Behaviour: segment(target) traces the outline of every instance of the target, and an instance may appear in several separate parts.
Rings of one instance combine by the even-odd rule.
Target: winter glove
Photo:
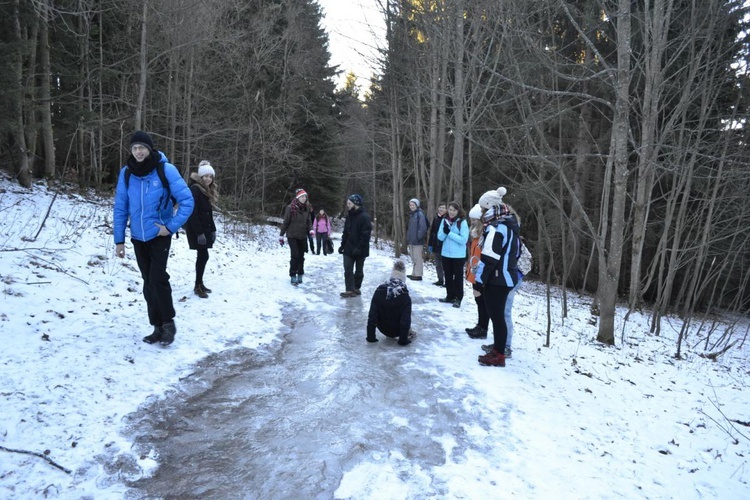
[[[201,234],[197,236],[197,241],[198,245],[203,246],[205,246],[207,243],[206,235],[203,233],[201,233]]]
[[[397,343],[402,346],[406,346],[410,344],[411,342],[410,340],[406,339],[400,339]]]
[[[433,246],[428,246],[428,251],[431,253],[433,253]]]
[[[343,246],[341,246],[338,248],[338,252],[339,254],[343,254],[344,252]]]
[[[361,250],[358,248],[354,248],[356,249],[352,250],[352,257],[359,257],[361,254]]]
[[[484,262],[480,261],[476,267],[475,275],[476,279],[476,282],[483,285],[482,276],[485,265]]]
[[[284,246],[284,239],[283,237],[279,237],[279,241],[278,239],[280,245],[283,246]]]
[[[443,230],[445,234],[449,234],[450,232],[450,225],[444,222],[443,225]]]

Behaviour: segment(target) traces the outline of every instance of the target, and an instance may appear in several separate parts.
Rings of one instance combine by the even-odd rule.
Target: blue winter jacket
[[[193,195],[176,167],[169,163],[165,155],[160,151],[160,160],[164,165],[164,173],[171,192],[178,205],[176,213],[171,200],[165,200],[168,191],[163,187],[156,168],[142,178],[131,173],[127,189],[125,183],[125,166],[121,169],[115,194],[114,215],[114,244],[124,243],[126,227],[129,221],[131,238],[146,242],[157,237],[159,230],[157,223],[165,226],[173,235],[189,219],[194,207]]]
[[[469,236],[469,225],[467,221],[462,219],[458,219],[451,224],[446,216],[441,222],[437,234],[438,239],[442,242],[441,257],[451,258],[466,259],[467,255],[467,243]],[[450,232],[446,234],[443,229],[446,225],[450,226]]]

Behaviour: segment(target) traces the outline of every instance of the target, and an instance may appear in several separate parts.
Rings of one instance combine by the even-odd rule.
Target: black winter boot
[[[154,326],[154,330],[151,334],[147,336],[142,339],[145,343],[152,344],[159,342],[161,340],[162,332],[162,326]]]
[[[162,324],[162,334],[159,342],[163,346],[167,346],[171,344],[174,340],[176,332],[176,327],[174,321],[169,321]]]

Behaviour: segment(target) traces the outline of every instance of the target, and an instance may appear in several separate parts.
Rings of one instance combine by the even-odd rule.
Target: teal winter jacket
[[[448,258],[465,259],[467,256],[467,243],[469,236],[469,225],[467,221],[462,219],[458,219],[452,223],[445,217],[441,222],[437,232],[438,240],[442,242],[441,256]],[[444,233],[446,225],[450,228],[449,233]]]

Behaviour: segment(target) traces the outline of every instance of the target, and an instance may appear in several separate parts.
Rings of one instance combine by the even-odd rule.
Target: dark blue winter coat
[[[518,235],[519,228],[516,217],[512,215],[506,215],[498,219],[494,220],[487,225],[483,235],[481,261],[484,265],[482,272],[482,284],[487,285],[502,286],[510,288],[515,287],[518,282],[517,260],[519,240]]]

